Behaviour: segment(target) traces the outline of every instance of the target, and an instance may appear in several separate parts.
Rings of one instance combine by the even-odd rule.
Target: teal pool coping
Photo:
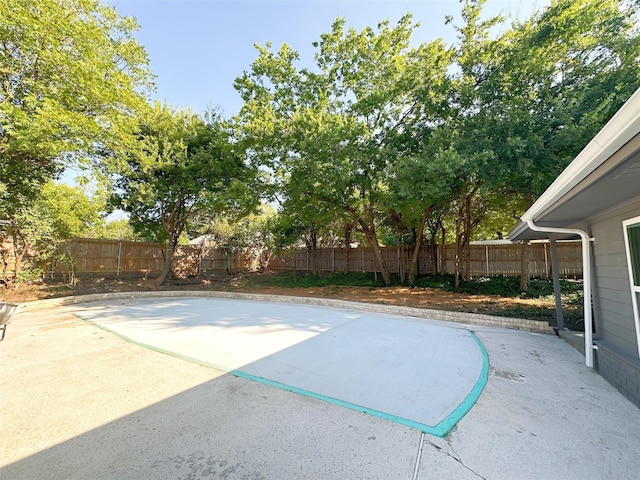
[[[186,361],[214,369],[224,373],[273,387],[319,400],[400,424],[443,439],[471,409],[475,405],[486,385],[489,374],[489,360],[487,352],[483,344],[473,331],[456,327],[451,327],[468,332],[474,339],[482,355],[482,366],[476,383],[464,400],[449,414],[442,420],[434,426],[425,424],[345,401],[307,390],[244,372],[241,370],[229,368],[138,341],[117,332],[76,312],[75,316],[132,344]]]

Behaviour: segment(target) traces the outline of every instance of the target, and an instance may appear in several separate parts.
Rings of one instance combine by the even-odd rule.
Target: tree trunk
[[[293,271],[294,283],[297,283],[297,256],[296,250],[294,250],[293,257]]]
[[[424,236],[424,230],[427,219],[431,209],[424,209],[421,219],[420,227],[417,232],[414,249],[412,255],[411,262],[408,275],[408,283],[413,286],[415,283],[417,272],[417,268],[420,248],[421,248]]]
[[[465,199],[465,211],[464,234],[463,253],[464,257],[463,278],[466,281],[470,280],[471,276],[471,254],[470,243],[472,226],[471,213],[471,204],[472,194],[468,194]]]
[[[18,284],[19,276],[22,266],[22,261],[25,255],[29,248],[29,244],[25,241],[23,236],[18,232],[14,231],[12,234],[12,239],[14,254],[14,270],[13,275],[10,281],[10,286],[15,288]],[[22,248],[18,248],[18,238],[19,236],[22,243]]]
[[[439,272],[442,274],[446,274],[446,231],[444,225],[442,221],[439,222],[439,227],[441,231],[440,255],[440,265]]]
[[[431,236],[430,241],[430,251],[431,267],[431,271],[433,275],[437,275],[439,272],[438,268],[437,255],[437,245],[436,240],[434,236]]]
[[[319,271],[317,256],[318,256],[316,243],[314,242],[311,247],[312,272],[313,274],[318,276],[319,277],[321,276],[320,269]]]
[[[345,263],[344,274],[348,273],[350,265],[349,263],[350,259],[350,253],[352,236],[353,228],[353,224],[349,223],[345,226],[345,234],[344,238],[345,246]]]
[[[454,276],[455,274],[454,283],[454,287],[457,289],[460,285],[460,264],[461,248],[459,238],[457,235],[458,238],[455,245],[455,259]]]
[[[440,220],[436,218],[436,222],[427,220],[426,227],[429,230],[430,238],[429,244],[430,248],[429,257],[430,255],[430,268],[429,270],[432,275],[438,275],[440,267],[438,263],[438,242],[437,238],[440,225]]]
[[[8,265],[8,261],[5,257],[5,255],[3,251],[2,258],[3,263],[2,274],[2,282],[4,283],[5,287],[8,286],[8,279],[7,275]]]
[[[379,269],[386,287],[389,286],[391,283],[390,275],[385,264],[377,238],[377,236],[374,228],[371,228],[365,224],[363,227],[365,235],[372,247],[374,255],[378,264]]]
[[[455,250],[454,287],[459,289],[461,273],[462,251],[462,240],[463,242],[462,224],[464,221],[464,203],[460,201],[458,208],[457,217],[455,221]]]
[[[402,233],[402,219],[401,214],[391,209],[390,213],[394,226],[395,233],[396,237],[397,263],[397,273],[401,284],[405,284],[405,268],[404,253]]]
[[[355,224],[359,224],[369,243],[372,247],[374,255],[384,282],[385,286],[389,286],[391,283],[390,275],[383,258],[377,238],[377,237],[373,215],[370,210],[366,220],[361,215],[357,214],[353,211],[350,211],[353,220]]]
[[[167,244],[163,269],[160,275],[154,282],[155,286],[158,287],[164,284],[164,283],[170,274],[172,270],[172,263],[176,246],[178,241],[172,236],[170,236]]]
[[[321,278],[321,273],[318,267],[317,235],[316,230],[313,225],[309,231],[307,242],[307,250],[311,252],[311,273]]]

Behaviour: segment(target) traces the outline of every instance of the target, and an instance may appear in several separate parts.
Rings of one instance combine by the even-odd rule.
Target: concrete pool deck
[[[1,375],[0,478],[103,479],[218,478],[240,479],[337,478],[411,479],[448,478],[464,479],[635,478],[640,470],[640,411],[583,363],[583,357],[562,340],[553,336],[490,327],[468,326],[486,347],[490,363],[489,380],[477,403],[444,439],[422,433],[419,429],[276,388],[147,349],[131,343],[74,316],[78,305],[21,313],[15,317],[0,348]],[[421,320],[421,327],[445,326],[454,332],[466,326]]]
[[[488,374],[488,359],[483,346],[473,334],[466,329],[425,323],[411,317],[385,316],[367,312],[318,306],[216,298],[146,298],[79,305],[76,315],[139,345],[195,362],[244,378],[374,415],[442,437],[470,410],[485,386]]]

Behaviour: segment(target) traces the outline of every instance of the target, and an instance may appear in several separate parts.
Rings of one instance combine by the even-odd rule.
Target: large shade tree
[[[220,117],[212,113],[206,121],[191,112],[176,110],[156,102],[140,119],[137,145],[112,159],[108,164],[111,173],[115,175],[115,192],[113,198],[113,205],[129,213],[132,226],[147,237],[166,244],[164,268],[155,282],[160,286],[171,273],[173,256],[180,237],[190,220],[205,211],[230,209],[242,204],[248,198],[246,184],[248,172]]]
[[[640,2],[615,0],[553,0],[549,6],[523,22],[517,22],[495,39],[488,39],[487,25],[478,20],[484,1],[467,0],[464,7],[466,25],[458,29],[461,39],[457,60],[461,71],[457,79],[466,95],[460,106],[465,118],[465,128],[459,142],[466,151],[491,151],[496,159],[488,168],[512,193],[526,196],[529,204],[544,190],[640,85]]]
[[[26,214],[46,183],[57,176],[69,162],[80,161],[116,144],[126,143],[133,124],[135,111],[145,102],[144,93],[152,84],[145,50],[132,38],[137,25],[134,19],[119,16],[114,9],[96,0],[4,0],[0,9],[0,220],[6,223],[0,233],[21,238],[24,229],[32,230],[33,225],[24,222],[30,217]]]
[[[410,47],[410,37],[416,26],[408,14],[393,26],[387,21],[380,23],[377,30],[366,28],[361,31],[345,28],[346,23],[342,18],[335,21],[330,32],[323,34],[317,43],[316,68],[312,70],[297,67],[298,54],[285,45],[275,53],[268,47],[258,47],[259,56],[249,71],[235,81],[245,103],[238,120],[244,134],[252,143],[254,158],[271,168],[281,181],[277,184],[290,204],[305,205],[315,211],[336,211],[346,216],[372,247],[381,274],[386,284],[392,282],[381,251],[377,231],[377,221],[384,212],[384,202],[387,197],[387,171],[397,152],[392,146],[394,138],[421,116],[425,106],[416,92],[438,75],[443,76],[446,71],[446,52],[442,43],[438,41],[415,48]]]
[[[465,161],[464,184],[455,202],[455,221],[458,273],[468,277],[469,256],[466,247],[473,236],[472,231],[498,205],[517,206],[512,223],[555,178],[640,85],[638,73],[640,54],[637,1],[602,0],[553,0],[549,6],[523,22],[515,22],[508,29],[500,17],[484,19],[482,15],[483,0],[463,0],[462,5],[462,24],[455,27],[459,35],[452,73],[453,88],[449,97],[450,117],[444,126],[450,138],[450,147]],[[492,34],[499,24],[504,28],[500,34]]]
[[[114,9],[96,0],[4,0],[0,14],[0,180],[3,185],[1,204],[10,206],[22,198],[32,198],[38,191],[39,185],[55,176],[69,159],[92,154],[105,145],[122,142],[132,126],[135,112],[144,100],[143,93],[152,83],[146,53],[132,36],[138,25],[133,18],[119,16]]]

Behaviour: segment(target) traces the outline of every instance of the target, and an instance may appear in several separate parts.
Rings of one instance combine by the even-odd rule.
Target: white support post
[[[583,276],[584,317],[585,335],[585,363],[587,367],[593,368],[594,349],[593,342],[593,321],[591,307],[591,272],[590,249],[590,238],[586,231],[575,229],[570,229],[550,227],[543,227],[534,224],[533,220],[529,219],[527,224],[531,230],[539,232],[552,233],[569,234],[581,236],[582,244]]]
[[[554,290],[556,309],[557,330],[564,330],[564,323],[562,306],[559,276],[559,266],[556,241],[552,239],[550,241],[550,248],[552,268],[552,273]]]

